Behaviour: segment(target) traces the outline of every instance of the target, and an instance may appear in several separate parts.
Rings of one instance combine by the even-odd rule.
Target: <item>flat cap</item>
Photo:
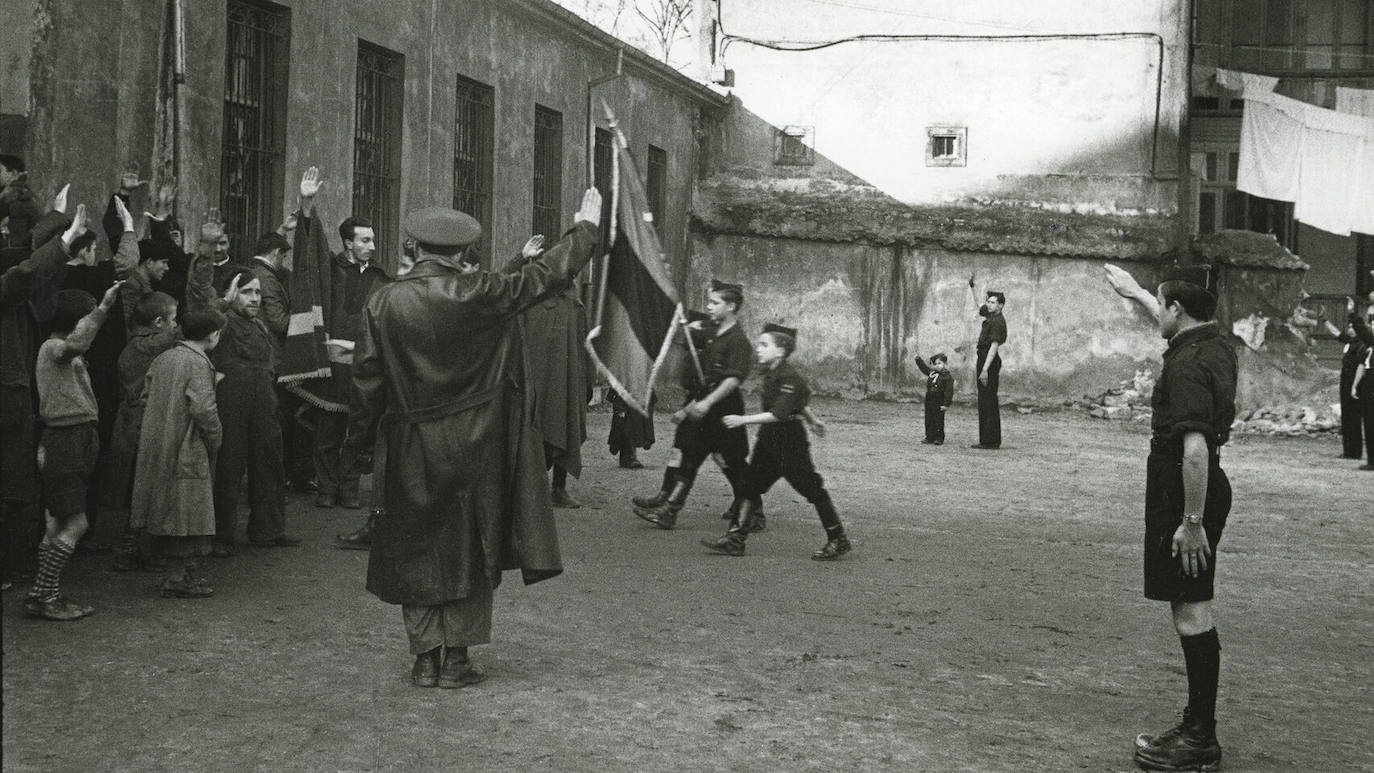
[[[476,241],[481,237],[482,231],[480,224],[471,216],[453,209],[441,207],[431,207],[410,212],[404,219],[403,229],[406,234],[420,243],[437,247],[463,247]]]
[[[741,293],[743,292],[743,286],[739,284],[729,283],[714,279],[712,279],[711,286],[711,291],[716,292],[730,290]]]
[[[763,330],[764,333],[778,333],[786,335],[795,341],[797,338],[797,329],[773,323],[765,323]]]

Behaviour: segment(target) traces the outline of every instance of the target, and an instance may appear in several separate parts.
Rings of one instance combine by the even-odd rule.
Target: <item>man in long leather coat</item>
[[[478,222],[452,209],[432,208],[409,213],[403,227],[416,244],[416,264],[409,274],[375,292],[365,308],[354,355],[351,431],[363,450],[376,446],[384,502],[373,529],[366,588],[384,602],[401,605],[415,665],[411,675],[417,686],[454,688],[481,681],[485,675],[469,661],[467,647],[490,641],[492,593],[505,569],[521,569],[527,585],[561,573],[557,536],[546,492],[542,442],[532,422],[532,405],[525,384],[525,358],[515,317],[522,309],[567,285],[592,256],[601,208],[601,194],[590,188],[584,195],[573,229],[555,246],[514,274],[486,273],[464,258],[464,248],[481,237]]]

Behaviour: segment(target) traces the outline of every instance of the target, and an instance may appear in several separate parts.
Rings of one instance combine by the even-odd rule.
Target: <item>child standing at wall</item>
[[[180,323],[185,339],[156,357],[148,371],[145,414],[140,432],[130,523],[133,529],[147,529],[154,555],[167,561],[161,592],[164,597],[201,598],[213,595],[213,588],[198,574],[195,558],[210,554],[215,527],[212,474],[223,432],[217,409],[214,368],[208,355],[218,343],[228,318],[215,308],[187,310]]]
[[[925,435],[922,444],[942,445],[945,438],[944,420],[947,407],[951,404],[954,392],[954,378],[947,370],[947,357],[943,352],[931,356],[929,365],[918,355],[915,360],[917,366],[928,380],[924,406]]]
[[[766,374],[762,394],[762,412],[748,415],[726,415],[721,422],[728,428],[741,428],[748,424],[761,425],[744,477],[744,495],[739,516],[732,521],[726,535],[716,539],[702,539],[701,544],[717,552],[734,556],[744,555],[746,537],[753,529],[754,503],[781,477],[815,507],[827,535],[827,543],[812,554],[812,560],[833,561],[852,549],[837,512],[819,474],[815,471],[802,418],[810,395],[809,384],[787,361],[795,348],[796,330],[768,323],[756,343],[755,350],[759,364]],[[816,421],[817,428],[823,432],[824,425]]]
[[[50,337],[39,348],[35,372],[43,430],[37,456],[46,511],[46,530],[38,550],[38,574],[22,608],[29,616],[58,621],[75,620],[92,614],[93,608],[60,595],[61,574],[88,525],[86,510],[87,492],[99,452],[98,407],[84,357],[119,294],[120,282],[114,282],[97,305],[92,295],[82,290],[62,290],[55,295]],[[93,247],[95,234],[87,230],[71,242],[70,252],[74,255]]]

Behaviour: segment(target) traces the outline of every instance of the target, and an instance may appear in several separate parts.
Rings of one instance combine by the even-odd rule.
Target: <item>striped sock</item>
[[[29,598],[43,602],[54,601],[59,595],[61,574],[68,560],[74,551],[74,546],[57,539],[52,540],[44,539],[40,544],[38,550],[38,571]]]

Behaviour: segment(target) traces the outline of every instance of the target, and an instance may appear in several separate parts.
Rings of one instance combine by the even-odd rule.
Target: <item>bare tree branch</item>
[[[654,40],[658,47],[660,58],[667,64],[673,45],[680,39],[690,39],[689,24],[693,10],[692,0],[637,0],[635,7],[636,12],[649,28]]]

